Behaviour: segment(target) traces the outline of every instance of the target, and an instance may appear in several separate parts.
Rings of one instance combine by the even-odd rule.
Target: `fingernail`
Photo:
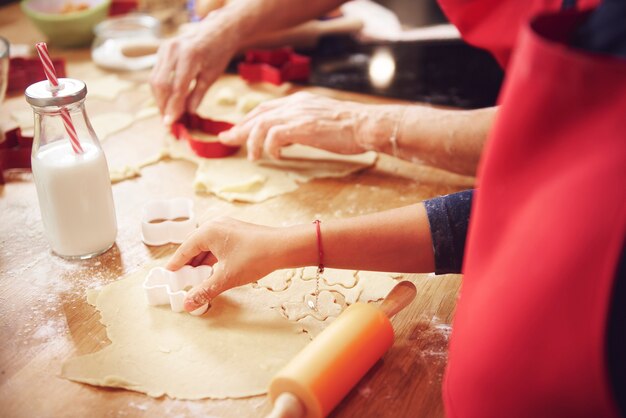
[[[164,116],[162,121],[164,125],[169,126],[171,126],[173,122],[173,117],[170,115],[168,114]]]
[[[200,291],[195,294],[188,296],[185,301],[184,306],[186,311],[191,311],[196,309],[205,304],[210,302],[210,298],[208,296],[205,291]]]

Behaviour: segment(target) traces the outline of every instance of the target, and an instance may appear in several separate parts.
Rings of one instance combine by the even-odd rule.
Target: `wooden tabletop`
[[[88,305],[85,298],[86,289],[104,285],[156,258],[171,254],[175,246],[148,248],[140,240],[140,209],[149,198],[184,196],[191,197],[203,220],[223,214],[251,221],[262,219],[276,225],[309,221],[318,215],[325,219],[347,217],[407,205],[434,196],[467,188],[467,180],[425,167],[399,162],[392,158],[382,158],[377,168],[341,179],[316,180],[303,185],[297,191],[257,204],[228,203],[211,196],[195,194],[191,185],[196,166],[183,161],[166,161],[145,169],[140,178],[115,184],[113,190],[119,228],[115,246],[104,255],[88,261],[70,262],[52,255],[45,239],[34,184],[30,173],[8,173],[6,185],[0,187],[0,413],[4,417],[260,417],[269,409],[265,397],[231,400],[178,401],[166,398],[154,399],[140,393],[92,387],[58,378],[61,364],[68,357],[96,351],[107,344],[105,331],[94,308]],[[397,333],[395,344],[333,412],[333,417],[442,417],[441,383],[447,357],[446,350],[451,320],[460,283],[460,276],[406,275],[418,287],[418,296],[412,304],[392,320]],[[157,141],[164,133],[158,117],[137,122],[127,129],[109,138],[103,145],[110,167],[119,166],[158,149]],[[15,43],[32,44],[42,38],[20,11],[17,3],[0,8],[0,35]],[[91,64],[88,50],[50,50],[54,56],[67,58],[69,76],[89,80],[106,73]],[[137,92],[123,92],[115,102],[87,100],[90,117],[103,112],[136,110]],[[12,126],[8,113],[26,107],[22,94],[9,97],[0,107],[0,122],[6,129]],[[389,100],[316,88],[312,90],[339,98],[386,104]],[[140,81],[146,79],[146,72],[123,76]]]

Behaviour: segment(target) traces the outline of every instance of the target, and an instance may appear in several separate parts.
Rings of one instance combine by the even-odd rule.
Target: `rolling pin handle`
[[[296,396],[288,392],[283,392],[277,397],[272,410],[266,418],[304,418],[306,412],[304,406]]]

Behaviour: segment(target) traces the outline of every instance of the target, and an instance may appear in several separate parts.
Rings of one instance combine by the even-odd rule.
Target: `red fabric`
[[[464,40],[469,43],[480,48],[486,49],[491,52],[503,68],[507,67],[513,47],[516,43],[520,28],[533,16],[541,12],[557,11],[561,8],[562,0],[437,0],[448,18],[460,31]],[[596,7],[601,0],[577,0],[578,9],[586,9]]]
[[[605,351],[607,316],[618,261],[626,231],[626,61],[571,49],[554,39],[566,39],[581,18],[580,14],[563,13],[538,18],[522,31],[501,96],[502,104],[479,170],[479,185],[474,199],[465,260],[463,285],[455,316],[444,388],[445,405],[449,417],[607,417],[618,416],[609,384]]]

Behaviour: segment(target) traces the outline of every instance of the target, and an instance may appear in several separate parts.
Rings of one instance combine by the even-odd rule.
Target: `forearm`
[[[321,225],[322,244],[324,251],[324,263],[326,267],[380,271],[417,272],[432,272],[434,268],[434,255],[427,215],[423,203],[405,207],[347,219],[324,221]],[[276,244],[277,268],[295,267],[319,264],[315,224],[293,226],[279,232],[281,237]]]
[[[216,22],[224,28],[233,32],[242,44],[252,37],[256,37],[261,34],[287,28],[321,16],[337,7],[347,0],[320,0],[316,1],[290,0],[239,0],[232,2],[212,15],[207,16],[207,20]]]
[[[475,175],[482,150],[497,111],[497,107],[472,110],[446,110],[429,108],[421,106],[410,106],[382,105],[374,112],[366,112],[369,116],[362,121],[359,136],[370,143],[363,147],[372,148],[411,161],[420,161],[436,167],[463,174]],[[396,132],[396,145],[395,150],[390,139]]]

